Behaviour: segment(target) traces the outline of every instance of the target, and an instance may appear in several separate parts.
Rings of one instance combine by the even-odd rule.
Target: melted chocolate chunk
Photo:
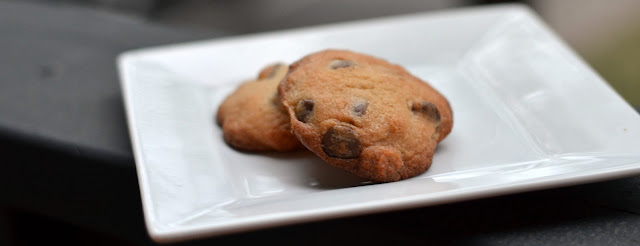
[[[309,118],[313,112],[314,106],[314,101],[311,99],[304,99],[299,101],[295,109],[295,114],[297,119],[302,122],[306,123]]]
[[[364,101],[362,101],[357,103],[356,103],[353,109],[354,114],[357,116],[363,116],[366,112],[366,110],[368,106],[368,102]]]
[[[344,60],[332,60],[329,66],[332,69],[336,69],[349,67],[355,65],[355,63],[350,61]]]
[[[349,159],[358,158],[360,154],[361,150],[361,144],[358,138],[358,134],[352,129],[348,127],[340,125],[336,125],[331,128],[323,135],[322,142],[322,148],[325,153],[330,157],[338,158],[343,159]]]
[[[418,113],[424,115],[429,119],[433,121],[438,122],[441,120],[440,114],[436,106],[433,104],[429,102],[424,102],[420,103],[414,103],[411,108],[414,113]]]

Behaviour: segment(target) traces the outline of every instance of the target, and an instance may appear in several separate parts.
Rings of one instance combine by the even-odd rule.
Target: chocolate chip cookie
[[[436,145],[448,135],[453,125],[452,113],[448,100],[428,84],[416,77],[400,66],[392,64],[384,60],[366,55],[343,50],[326,50],[306,56],[290,66],[288,75],[282,80],[278,88],[283,105],[290,117],[293,131],[304,145],[328,163],[375,182],[389,182],[409,178],[425,172],[431,164]]]
[[[287,74],[288,66],[284,64],[274,64],[263,69],[256,80],[247,82],[239,86],[219,107],[216,117],[217,122],[222,128],[225,142],[237,149],[249,151],[290,151],[304,148],[291,131],[289,117],[282,106],[277,91],[277,87],[281,79]]]

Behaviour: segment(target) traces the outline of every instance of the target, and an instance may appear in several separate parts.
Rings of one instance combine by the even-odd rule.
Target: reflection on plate
[[[640,117],[599,77],[549,31],[529,9],[517,4],[387,18],[154,48],[128,52],[119,57],[119,67],[147,225],[151,237],[156,241],[169,242],[293,223],[464,200],[640,174]],[[250,79],[259,68],[275,61],[292,62],[306,54],[326,48],[341,48],[371,54],[404,66],[417,76],[429,82],[448,98],[454,111],[455,124],[451,135],[440,144],[435,154],[432,168],[420,176],[399,182],[374,185],[328,165],[308,152],[285,154],[253,154],[234,151],[222,141],[222,133],[212,119],[218,105],[240,82]]]

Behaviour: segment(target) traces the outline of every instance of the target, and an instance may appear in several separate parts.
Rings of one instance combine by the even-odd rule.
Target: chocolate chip
[[[439,122],[441,117],[439,112],[436,106],[433,104],[429,102],[424,102],[420,103],[414,103],[411,108],[414,113],[419,113],[424,115],[428,118],[434,121]]]
[[[277,65],[273,65],[270,72],[269,73],[266,77],[266,79],[270,79],[275,77],[275,76],[278,72],[278,70],[284,65],[282,64],[275,64]]]
[[[365,114],[368,106],[368,102],[366,101],[361,101],[357,103],[356,103],[353,109],[354,114],[357,116],[361,116]]]
[[[343,159],[349,159],[358,158],[360,154],[361,150],[361,144],[358,138],[358,134],[352,129],[348,127],[340,125],[335,125],[328,130],[323,136],[322,141],[322,148],[325,153],[330,157],[338,158]]]
[[[344,60],[332,60],[329,67],[332,69],[336,69],[349,67],[354,65],[356,64],[350,61]]]
[[[311,99],[304,99],[299,101],[295,109],[296,118],[300,121],[306,123],[309,118],[313,112],[314,106],[314,101]]]

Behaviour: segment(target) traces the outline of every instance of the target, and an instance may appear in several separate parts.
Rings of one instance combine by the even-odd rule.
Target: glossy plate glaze
[[[582,183],[640,174],[640,116],[527,8],[519,5],[502,5],[386,18],[145,49],[128,52],[119,57],[119,68],[147,226],[152,239],[163,243],[294,223],[437,204]],[[292,62],[309,53],[328,48],[342,48],[370,54],[404,66],[416,75],[429,82],[449,99],[454,111],[454,127],[451,135],[440,144],[435,154],[432,168],[420,176],[399,182],[373,185],[332,167],[307,152],[288,154],[252,154],[235,151],[223,142],[221,130],[213,120],[218,104],[240,83],[255,77],[260,68],[275,61]]]

